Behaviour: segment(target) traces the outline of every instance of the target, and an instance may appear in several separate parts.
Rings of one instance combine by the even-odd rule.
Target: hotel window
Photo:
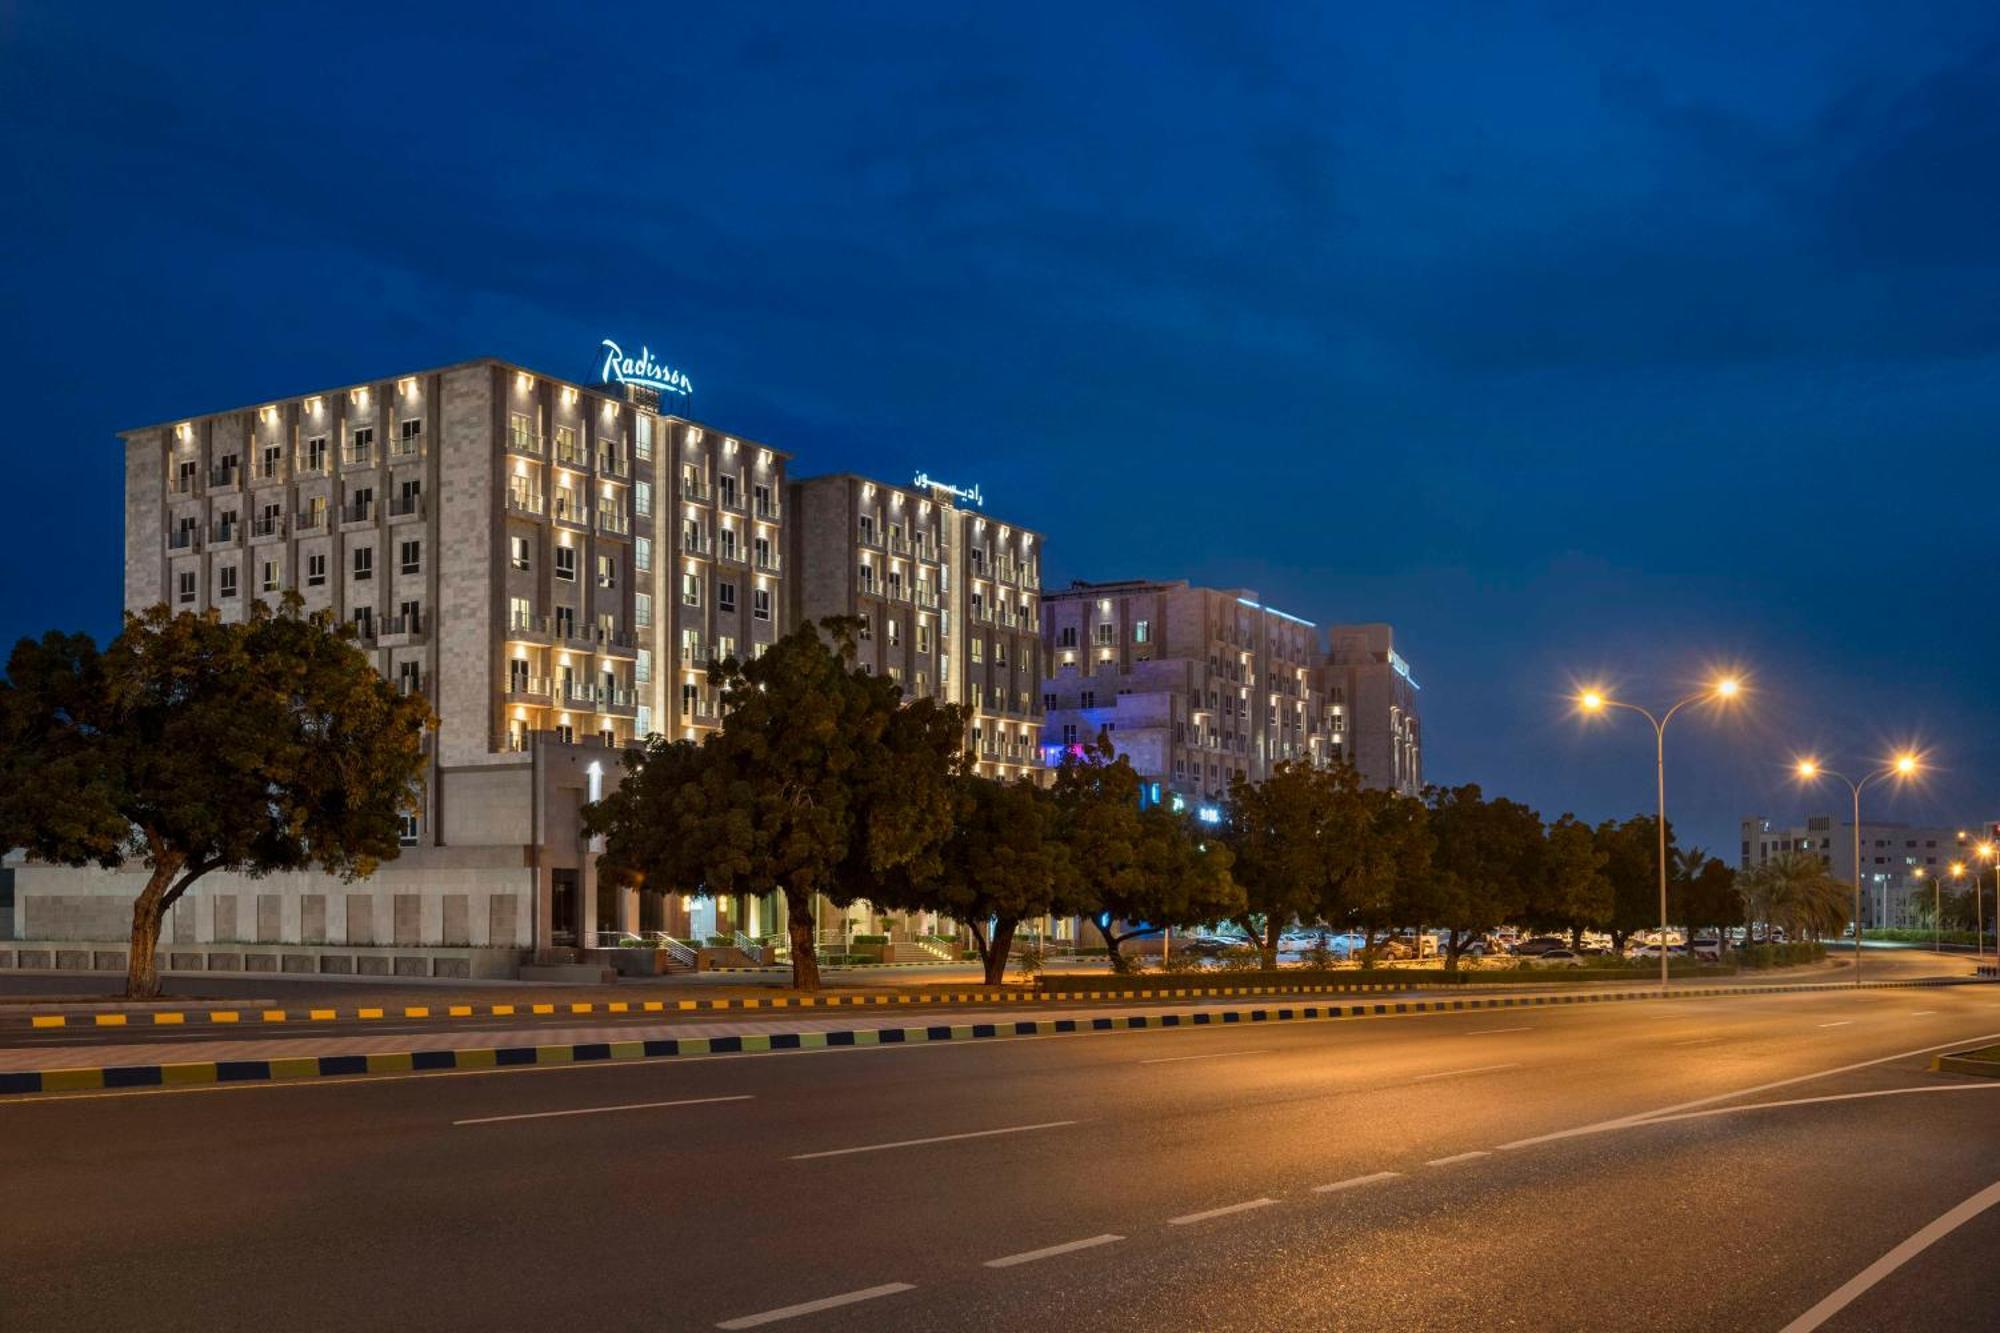
[[[399,664],[399,686],[401,694],[408,695],[422,692],[422,664],[415,660],[407,660]]]
[[[513,507],[530,512],[539,513],[541,509],[540,493],[535,489],[533,480],[526,475],[516,474],[508,477],[508,490],[509,502]]]
[[[262,564],[261,590],[265,592],[275,592],[281,590],[281,569],[279,560],[267,559]]]
[[[650,683],[652,676],[652,651],[648,648],[637,649],[634,676],[635,682],[641,684]]]
[[[736,657],[737,641],[734,636],[722,635],[716,639],[716,652],[719,659],[726,660]]]
[[[418,820],[416,815],[405,813],[399,816],[399,844],[403,846],[417,846],[419,838]]]
[[[917,627],[916,642],[918,653],[928,654],[931,650],[931,632],[928,625],[920,623]]]
[[[634,485],[634,512],[640,516],[650,516],[652,512],[652,487],[650,483],[645,481],[637,481]]]
[[[413,455],[421,449],[423,426],[422,418],[409,418],[401,421],[399,427],[399,439],[402,453],[406,456]]]
[[[736,611],[737,586],[731,582],[722,582],[717,585],[716,603],[719,611],[732,613]]]
[[[941,686],[950,684],[950,657],[948,653],[941,653],[939,657],[939,681]]]
[[[640,536],[635,539],[635,564],[637,569],[641,571],[650,571],[652,567],[652,541],[649,537]]]
[[[529,693],[530,663],[526,658],[512,658],[509,663],[509,677],[508,692],[516,694]]]
[[[872,640],[872,616],[868,613],[864,612],[859,615],[859,630],[858,634],[859,640],[864,642]]]
[[[259,475],[262,479],[274,479],[278,474],[282,453],[282,445],[271,444],[264,446],[261,452]]]
[[[413,575],[421,572],[421,540],[405,540],[400,545],[400,572],[407,575]]]
[[[358,637],[364,640],[372,640],[375,636],[373,618],[373,609],[370,605],[354,608],[352,619]]]
[[[702,581],[699,575],[694,573],[683,573],[681,581],[681,599],[683,604],[690,607],[699,607],[701,603],[701,595]]]
[[[652,599],[650,594],[638,592],[635,596],[635,623],[641,627],[649,626],[652,622]]]
[[[773,516],[772,495],[771,488],[767,485],[759,483],[753,487],[753,505],[756,516],[767,518]]]
[[[369,466],[372,460],[373,429],[369,427],[362,427],[353,429],[350,438],[350,451],[346,463],[351,466]]]
[[[557,579],[574,582],[576,578],[577,554],[573,547],[557,547],[555,551],[555,561],[554,572]]]
[[[509,626],[515,630],[528,630],[533,628],[535,619],[530,598],[514,597],[509,600],[510,612]]]
[[[616,615],[611,612],[599,612],[596,616],[596,624],[597,636],[601,642],[612,642],[617,640],[618,636]]]
[[[1095,696],[1094,691],[1082,691],[1079,697],[1079,707],[1086,710],[1093,709],[1095,705]]]
[[[402,632],[413,633],[420,631],[422,621],[420,601],[414,600],[404,600],[400,602],[398,619],[401,623]]]
[[[186,604],[194,602],[196,595],[196,574],[191,571],[181,571],[177,576],[177,595],[179,603]]]
[[[322,586],[326,583],[327,557],[323,552],[307,556],[307,586],[312,587]]]
[[[875,591],[875,570],[871,564],[864,563],[859,566],[858,578],[860,590],[864,595],[873,595]]]
[[[598,555],[596,559],[597,587],[604,589],[613,589],[617,586],[615,557],[611,555]]]
[[[719,536],[721,557],[726,560],[735,561],[738,557],[738,533],[732,528],[725,527],[720,530]]]
[[[564,722],[557,724],[554,729],[558,742],[564,744],[574,744],[574,730],[572,724]]]
[[[309,473],[322,473],[326,471],[327,460],[328,440],[326,436],[316,436],[308,439],[305,444],[305,463],[304,470]]]
[[[1043,693],[1043,703],[1044,711],[1054,711],[1057,707],[1057,696],[1052,693]]]
[[[984,646],[985,640],[983,635],[974,635],[970,641],[970,661],[976,664],[984,662]]]
[[[755,619],[766,621],[771,620],[771,599],[769,590],[764,588],[753,589],[752,598],[752,614]]]
[[[1150,621],[1142,619],[1135,622],[1133,632],[1133,643],[1142,644],[1150,643]]]
[[[887,584],[888,594],[891,599],[901,600],[902,596],[902,575],[900,570],[892,569],[887,576]]]
[[[575,638],[575,620],[576,612],[574,607],[559,605],[554,610],[554,629],[557,636],[567,639]]]
[[[874,522],[872,516],[863,514],[859,519],[859,529],[860,539],[863,544],[874,544]]]
[[[753,559],[756,566],[762,569],[775,568],[771,553],[769,540],[761,535],[753,539]]]
[[[735,475],[724,474],[718,477],[718,490],[720,502],[724,507],[733,508],[737,507],[739,482]]]
[[[698,686],[690,681],[681,686],[681,714],[685,717],[690,717],[694,715],[698,694]]]
[[[900,646],[900,620],[892,615],[886,619],[885,624],[887,641],[890,646]]]
[[[198,469],[197,463],[192,458],[179,461],[174,489],[178,493],[188,493],[192,491]]]
[[[510,540],[510,562],[515,570],[526,571],[531,570],[531,541],[525,536],[512,536]]]
[[[352,570],[355,581],[367,581],[372,579],[373,565],[373,546],[358,546],[352,551]]]
[[[635,438],[635,456],[642,461],[650,461],[653,456],[653,444],[652,417],[643,411],[637,414]]]
[[[536,444],[532,423],[528,415],[519,412],[510,414],[509,434],[510,446],[535,452]]]

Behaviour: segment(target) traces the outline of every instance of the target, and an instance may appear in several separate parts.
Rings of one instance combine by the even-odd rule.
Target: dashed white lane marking
[[[1938,1011],[1913,1011],[1910,1016],[1930,1016],[1936,1014]]]
[[[1944,1236],[2000,1202],[2000,1182],[1996,1182],[1975,1194],[1918,1231],[1784,1327],[1781,1333],[1806,1333],[1817,1328],[1880,1281]]]
[[[528,1120],[597,1114],[644,1109],[654,1109],[751,1100],[755,1096],[747,1094],[580,1108],[456,1120],[451,1123],[455,1126],[466,1126]]]
[[[1498,1071],[1520,1067],[1519,1062],[1448,1071],[1419,1076],[1410,1081],[1419,1082]]]
[[[1267,1197],[1176,1217],[1169,1219],[1168,1225],[1179,1226],[1196,1223],[1227,1215],[1239,1213],[1272,1205],[1277,1200]]]
[[[1313,1192],[1326,1193],[1342,1191],[1400,1177],[1402,1173],[1394,1171],[1381,1171],[1319,1186],[1313,1187]]]
[[[1477,1150],[1431,1160],[1425,1164],[1431,1167],[1440,1167],[1452,1165],[1488,1156],[1490,1152],[1482,1150]]]
[[[1137,1062],[1143,1065],[1224,1058],[1268,1053],[1270,1048],[1259,1049],[1145,1059]]]
[[[741,1317],[717,1323],[716,1328],[727,1330],[746,1329],[891,1295],[914,1289],[914,1284],[902,1283],[890,1283]]]
[[[1669,1043],[1674,1046],[1688,1046],[1713,1043],[1729,1039],[1723,1036],[1707,1036],[1681,1040]]]
[[[1124,1236],[1108,1233],[1084,1239],[1050,1246],[986,1261],[983,1266],[991,1268],[1003,1268],[1024,1264],[1121,1241]]]
[[[898,1141],[792,1155],[789,1160],[799,1161],[866,1153],[909,1147],[1022,1133],[1075,1125],[1076,1120],[1062,1120]]]
[[[1851,1025],[1854,1020],[1842,1020],[1822,1023],[1815,1025],[1820,1028],[1831,1028]]]
[[[2000,1040],[2000,1032],[1970,1036],[1828,1069],[1816,1071],[1616,1118],[1501,1144],[1500,1150],[1514,1150],[1553,1141],[1608,1131],[1679,1112],[1776,1089],[1956,1047],[1970,1048],[1979,1043]]]
[[[1641,1128],[1653,1125],[1753,1111],[1857,1100],[1909,1094],[1984,1091],[2000,1091],[2000,1083],[1967,1083],[1963,1084],[1939,1084],[1878,1090],[1721,1107],[1646,1118],[1634,1122],[1625,1128]]]
[[[1535,1030],[1534,1025],[1525,1026],[1481,1029],[1469,1031],[1460,1035],[1494,1035],[1506,1033],[1515,1033]]]

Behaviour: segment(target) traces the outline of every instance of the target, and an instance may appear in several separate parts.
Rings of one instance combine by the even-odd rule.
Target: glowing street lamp
[[[1862,881],[1860,801],[1861,791],[1871,782],[1884,778],[1906,779],[1916,774],[1921,766],[1921,758],[1912,751],[1905,751],[1894,758],[1890,763],[1863,776],[1858,782],[1823,766],[1814,757],[1801,758],[1796,765],[1796,773],[1803,781],[1813,781],[1821,777],[1835,778],[1849,786],[1852,797],[1852,842],[1854,874],[1854,920],[1855,984],[1859,986],[1862,939]]]
[[[1973,891],[1975,910],[1975,930],[1976,966],[1983,963],[1983,941],[1984,937],[1982,907],[1982,893],[1979,874],[1975,873],[1973,877]],[[1979,858],[1993,864],[2000,855],[2000,850],[1990,839],[1979,843],[1975,849]],[[1996,915],[2000,917],[2000,877],[1996,877]],[[2000,959],[2000,946],[1996,946],[1996,957]]]
[[[1656,774],[1658,851],[1660,980],[1664,989],[1669,979],[1668,918],[1668,873],[1666,839],[1666,803],[1664,779],[1664,735],[1667,724],[1685,706],[1717,700],[1726,702],[1735,699],[1742,692],[1742,682],[1732,674],[1717,679],[1706,689],[1678,700],[1662,714],[1658,715],[1643,707],[1611,698],[1599,688],[1587,688],[1577,695],[1576,701],[1582,712],[1598,716],[1611,709],[1622,709],[1642,715],[1653,727],[1656,737]]]

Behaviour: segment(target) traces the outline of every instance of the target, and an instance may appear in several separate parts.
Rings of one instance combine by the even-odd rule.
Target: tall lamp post
[[[1656,734],[1656,777],[1658,854],[1660,979],[1663,989],[1669,982],[1667,829],[1664,775],[1664,734],[1667,725],[1683,707],[1713,700],[1729,701],[1739,694],[1742,685],[1736,677],[1728,676],[1715,681],[1708,689],[1682,698],[1658,716],[1646,708],[1611,698],[1598,689],[1588,689],[1578,696],[1577,702],[1585,713],[1596,715],[1611,709],[1622,709],[1639,714],[1651,724]]]
[[[1916,754],[1905,752],[1888,765],[1865,774],[1858,782],[1832,770],[1824,768],[1816,759],[1808,758],[1797,761],[1797,772],[1801,779],[1811,781],[1823,777],[1835,778],[1849,786],[1852,794],[1852,842],[1855,897],[1854,916],[1855,985],[1860,985],[1860,967],[1862,940],[1862,881],[1860,799],[1862,790],[1872,782],[1887,777],[1902,779],[1912,776],[1920,766]]]
[[[1975,910],[1975,932],[1976,966],[1983,965],[1983,949],[1984,935],[1982,909],[1981,877],[1976,871],[1973,877],[1973,890]],[[2000,865],[1995,856],[2000,856],[2000,849],[1991,841],[1982,841],[1977,846],[1976,851],[1979,857],[1990,864]],[[1996,916],[2000,916],[2000,874],[1996,874]],[[2000,961],[2000,946],[1996,946],[1996,959]]]
[[[1962,860],[1955,860],[1950,865],[1949,870],[1954,881],[1955,893],[1962,888],[1967,869],[1966,863]],[[1977,890],[1977,875],[1975,871],[1974,878],[1975,893]],[[1941,946],[1937,946],[1937,951],[1941,953]]]

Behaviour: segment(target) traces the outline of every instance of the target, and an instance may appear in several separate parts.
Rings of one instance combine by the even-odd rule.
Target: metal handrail
[[[765,946],[742,931],[737,929],[733,934],[734,945],[757,965],[763,965],[766,961]]]

